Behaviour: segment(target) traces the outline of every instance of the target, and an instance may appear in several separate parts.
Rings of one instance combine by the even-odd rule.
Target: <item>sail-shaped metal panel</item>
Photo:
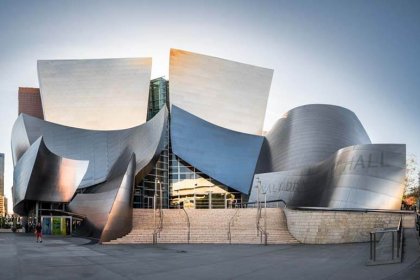
[[[120,58],[116,59],[61,60],[38,60],[38,73],[42,102],[42,106],[45,120],[62,125],[80,128],[98,130],[113,130],[130,128],[146,122],[151,70],[151,58]]]
[[[175,106],[172,106],[171,113],[171,140],[173,153],[178,156],[204,173],[227,186],[232,188],[245,194],[249,193],[250,188],[258,157],[263,140],[263,136],[252,135],[229,130],[215,125],[199,118]]]
[[[261,135],[263,127],[268,97],[273,74],[273,70],[195,53],[175,49],[171,49],[169,74],[170,78],[170,103],[198,117],[216,125],[231,130],[250,134]]]

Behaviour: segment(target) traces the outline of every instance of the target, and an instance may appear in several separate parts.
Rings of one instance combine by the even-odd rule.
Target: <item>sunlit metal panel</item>
[[[98,131],[81,129],[64,126],[52,123],[26,115],[22,114],[16,121],[12,131],[12,152],[16,164],[23,154],[38,138],[42,136],[49,149],[54,153],[63,157],[79,160],[88,160],[90,164],[87,171],[80,184],[80,188],[91,186],[105,181],[111,168],[122,153],[127,149],[136,154],[136,173],[142,171],[140,167],[151,160],[151,158],[158,156],[163,148],[164,134],[167,128],[168,110],[164,106],[159,113],[152,119],[143,125],[128,129],[109,131]]]
[[[85,161],[69,159],[61,157],[51,152],[47,147],[41,137],[31,145],[31,146],[25,153],[14,169],[13,193],[14,207],[14,212],[24,215],[23,206],[22,204],[26,201],[68,202],[70,201],[86,172],[89,162]]]
[[[48,121],[67,126],[97,130],[110,130],[130,128],[146,122],[151,70],[151,58],[121,58],[117,59],[62,60],[38,60],[38,73],[44,118]]]
[[[290,206],[300,206],[344,208],[390,209],[400,210],[401,200],[404,188],[406,149],[404,144],[368,144],[352,146],[341,149],[324,161],[302,168],[276,172],[256,174],[254,178],[253,187],[251,192],[250,201],[257,200],[259,190],[261,200],[265,194],[268,200],[282,199]]]
[[[345,108],[337,106],[321,104],[311,104],[298,107],[289,111],[280,119],[276,123],[266,136],[260,157],[257,170],[258,173],[274,172],[310,166],[328,158],[340,149],[349,146],[361,144],[370,144],[371,142],[363,126],[355,114],[351,111]]]
[[[171,49],[170,56],[170,67],[169,71],[170,79],[170,103],[198,117],[223,128],[245,133],[261,135],[265,116],[267,102],[272,78],[273,70],[213,57],[175,49]]]

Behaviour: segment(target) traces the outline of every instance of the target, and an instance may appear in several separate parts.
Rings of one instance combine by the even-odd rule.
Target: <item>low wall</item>
[[[415,215],[411,213],[403,213],[363,212],[346,211],[316,210],[295,210],[286,208],[284,210],[287,220],[288,230],[296,239],[302,243],[311,244],[327,244],[340,243],[363,242],[369,241],[370,237],[369,233],[376,228],[380,228],[397,227],[401,215],[403,218],[403,227],[408,228],[415,228]]]

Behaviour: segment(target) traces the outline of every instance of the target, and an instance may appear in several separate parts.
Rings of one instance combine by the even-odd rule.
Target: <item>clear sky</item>
[[[206,54],[274,69],[274,74],[264,128],[269,129],[282,114],[296,106],[311,103],[323,103],[339,105],[348,108],[356,113],[374,143],[407,143],[407,152],[420,157],[420,1],[353,0],[345,1],[291,1],[269,0],[238,1],[230,0],[216,1],[183,0],[161,1],[98,1],[66,0],[36,1],[0,0],[0,152],[6,153],[5,191],[11,208],[11,190],[13,170],[10,149],[10,138],[11,128],[17,116],[17,90],[19,86],[38,87],[36,64],[37,59],[58,59],[136,57],[153,57],[152,77],[167,76],[169,51],[170,47]]]

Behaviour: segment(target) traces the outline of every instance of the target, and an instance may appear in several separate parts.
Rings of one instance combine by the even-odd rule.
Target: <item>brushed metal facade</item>
[[[151,58],[122,58],[118,59],[63,60],[38,60],[38,73],[42,102],[42,106],[45,120],[59,124],[72,127],[97,130],[112,130],[130,128],[146,122],[149,87],[151,71]]]
[[[283,199],[290,206],[302,206],[344,208],[385,209],[399,210],[401,206],[401,200],[404,188],[406,149],[404,144],[369,144],[352,146],[341,149],[325,160],[315,164],[301,168],[269,173],[255,174],[253,185],[249,201],[256,201],[259,186],[261,199],[263,194],[267,194],[267,200]]]
[[[266,136],[258,164],[257,173],[274,172],[299,168],[312,165],[326,159],[340,149],[349,146],[361,144],[370,144],[371,142],[363,126],[355,114],[351,111],[345,108],[337,106],[321,104],[311,104],[298,107],[289,111],[280,119],[275,124]]]
[[[171,49],[169,74],[170,78],[170,103],[180,108],[215,125],[232,130],[245,133],[261,135],[265,116],[267,102],[273,74],[273,70],[213,57],[175,49]]]
[[[89,166],[87,171],[80,184],[79,188],[88,187],[105,181],[110,170],[123,151],[127,149],[136,154],[136,166],[142,166],[145,162],[149,162],[151,158],[155,156],[150,154],[148,150],[159,151],[159,145],[162,145],[164,130],[166,129],[168,120],[168,111],[165,106],[153,119],[142,125],[129,129],[109,131],[98,131],[81,129],[64,126],[39,119],[23,114],[19,116],[14,125],[12,131],[12,152],[15,165],[26,151],[41,135],[49,149],[54,153],[63,157],[79,160],[89,160]],[[140,168],[138,167],[136,173],[140,172]]]
[[[372,144],[364,128],[354,113],[342,107],[317,104],[298,107],[285,114],[265,137],[261,136],[273,70],[179,50],[172,49],[170,55],[170,88],[171,116],[165,106],[151,119],[146,122],[150,80],[151,58],[124,59],[39,61],[38,68],[44,120],[25,114],[20,115],[13,126],[11,143],[14,168],[13,200],[15,213],[24,215],[33,210],[35,201],[68,203],[68,210],[85,217],[81,231],[104,242],[123,236],[132,229],[133,186],[144,178],[151,170],[168,143],[166,138],[170,129],[171,151],[178,157],[207,176],[230,188],[250,197],[249,201],[256,201],[258,194],[265,194],[268,200],[283,199],[288,205],[344,208],[400,209],[405,171],[405,145],[391,144]]]
[[[85,175],[89,162],[87,161],[68,159],[57,155],[51,152],[46,146],[41,136],[32,144],[14,168],[13,185],[13,192],[14,212],[24,216],[26,207],[25,202],[31,203],[31,201],[60,202],[69,202],[72,198],[84,175]]]
[[[69,209],[75,213],[85,216],[84,227],[85,232],[90,236],[96,237],[103,242],[125,235],[131,230],[133,188],[135,180],[141,180],[151,169],[166,145],[164,137],[168,122],[168,109],[164,106],[158,114],[145,124],[130,129],[111,131],[95,131],[68,127],[52,123],[22,114],[17,120],[12,131],[12,150],[15,161],[13,195],[15,212],[24,216],[32,206],[34,201],[55,202],[69,202]],[[77,188],[84,188],[83,192],[79,192],[74,196]],[[19,137],[24,140],[15,139]]]
[[[129,233],[132,228],[132,206],[133,192],[136,164],[135,155],[133,152],[127,161],[127,156],[122,156],[115,165],[114,169],[110,174],[106,182],[92,188],[83,193],[78,193],[69,205],[69,209],[73,212],[82,214],[86,216],[81,229],[86,235],[93,237],[98,238],[100,242],[106,242],[123,236]]]
[[[263,140],[263,136],[252,135],[229,130],[215,125],[199,118],[181,109],[176,106],[172,105],[171,112],[171,140],[173,153],[206,174],[227,186],[243,193],[248,193],[250,188],[258,157]]]

